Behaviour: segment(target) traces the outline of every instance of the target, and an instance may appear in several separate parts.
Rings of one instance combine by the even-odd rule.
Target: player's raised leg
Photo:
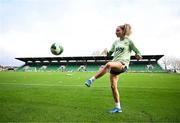
[[[118,71],[121,71],[124,67],[125,66],[118,62],[108,62],[100,71],[96,73],[96,75],[92,77],[85,82],[85,84],[87,87],[91,87],[89,86],[97,79],[101,77],[105,74],[111,69]]]

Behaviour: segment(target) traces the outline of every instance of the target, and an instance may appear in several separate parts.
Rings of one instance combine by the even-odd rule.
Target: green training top
[[[127,37],[123,40],[117,39],[119,40],[117,40],[113,43],[111,48],[109,52],[108,51],[108,56],[112,55],[114,52],[113,60],[111,61],[123,62],[128,68],[129,66],[131,54],[132,49],[136,54],[141,56],[140,52],[139,51],[135,46],[133,42],[128,38]]]

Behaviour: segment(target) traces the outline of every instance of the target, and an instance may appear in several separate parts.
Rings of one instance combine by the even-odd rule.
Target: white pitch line
[[[2,85],[19,85],[32,86],[83,86],[81,85],[67,85],[53,84],[30,84],[26,83],[28,84],[22,83],[0,83]]]
[[[60,86],[65,87],[67,86],[68,87],[86,87],[84,84],[80,85],[68,85],[54,84],[30,84],[26,83],[28,84],[22,83],[0,83],[0,85],[14,85],[27,86],[47,86],[58,87],[56,86],[62,87]],[[110,87],[108,86],[95,86],[100,88],[105,87]]]
[[[28,84],[24,83],[0,83],[0,85],[12,85],[27,86],[42,86],[57,87],[86,87],[87,88],[84,84],[80,85],[66,85],[62,84],[64,85],[60,84],[32,84],[28,83],[30,84],[26,83]],[[172,89],[172,90],[176,88],[159,87],[158,88],[156,87],[144,87],[130,86],[120,86],[120,88],[132,88],[147,89]],[[110,88],[110,86],[91,86],[94,88]]]
[[[66,85],[62,84],[64,85],[60,84],[32,84],[28,83],[30,84],[26,83],[28,84],[18,83],[0,83],[0,85],[11,85],[26,86],[42,86],[57,87],[83,87],[87,88],[84,84],[80,85]],[[120,88],[132,88],[147,89],[168,89],[173,90],[174,88],[159,87],[158,88],[152,87],[144,87],[130,86],[120,86]],[[110,84],[109,86],[92,86],[92,88],[110,88]]]

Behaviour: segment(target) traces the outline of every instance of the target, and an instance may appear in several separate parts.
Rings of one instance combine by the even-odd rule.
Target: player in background
[[[131,50],[135,52],[135,56],[138,60],[142,59],[142,57],[139,51],[134,44],[128,37],[131,33],[131,26],[128,24],[123,24],[125,25],[121,25],[116,28],[116,35],[118,38],[112,45],[111,49],[109,51],[106,49],[104,49],[104,52],[108,55],[106,56],[111,56],[113,53],[113,59],[107,63],[105,65],[102,69],[84,83],[88,87],[90,87],[93,82],[97,79],[101,77],[109,71],[110,73],[110,79],[112,92],[115,103],[115,108],[114,108],[109,112],[111,113],[115,113],[122,112],[121,106],[120,103],[120,98],[118,88],[118,83],[119,77],[118,75],[124,72],[128,69],[130,61],[131,54]]]

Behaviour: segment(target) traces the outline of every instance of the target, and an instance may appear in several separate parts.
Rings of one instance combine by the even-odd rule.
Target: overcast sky
[[[64,48],[63,56],[82,56],[91,55],[93,51],[99,50],[101,51],[105,48],[110,48],[114,40],[116,39],[115,30],[117,26],[128,22],[132,27],[133,34],[130,37],[141,52],[142,55],[153,55],[162,54],[167,55],[180,56],[180,0],[0,0],[0,65],[18,65],[23,63],[13,59],[16,57],[51,57],[53,56],[50,51],[51,44],[55,42],[60,43]]]

